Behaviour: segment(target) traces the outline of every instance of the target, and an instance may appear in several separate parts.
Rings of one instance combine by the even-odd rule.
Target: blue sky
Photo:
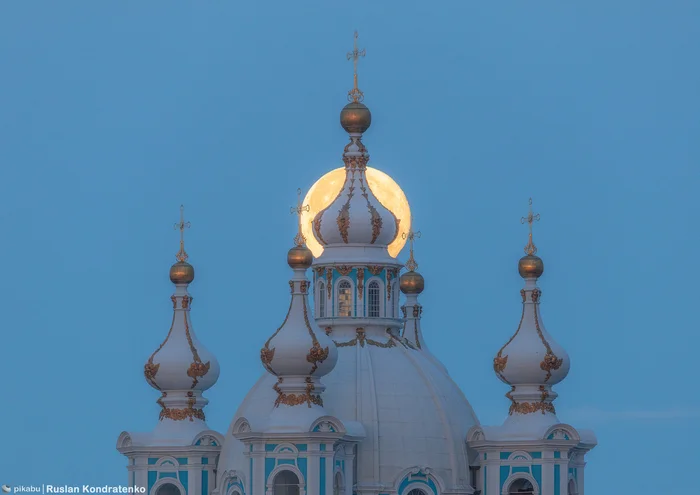
[[[484,424],[499,424],[508,412],[507,389],[492,372],[492,357],[517,328],[522,282],[515,269],[528,233],[520,223],[531,195],[541,218],[533,235],[545,264],[542,310],[548,329],[572,357],[570,377],[557,387],[559,418],[577,426],[595,428],[600,444],[588,457],[587,486],[589,494],[616,495],[650,483],[662,493],[682,493],[694,480],[700,401],[690,385],[697,363],[698,207],[695,198],[700,187],[700,70],[697,63],[700,5],[694,1],[536,2],[371,2],[95,1],[0,2],[0,203],[3,316],[1,326],[3,393],[0,483],[126,483],[125,459],[114,450],[121,430],[151,430],[158,418],[157,393],[143,381],[142,364],[167,334],[171,309],[168,271],[179,245],[173,226],[183,202],[191,223],[186,245],[195,269],[193,322],[199,338],[218,355],[222,371],[206,412],[210,426],[224,432],[245,392],[262,372],[258,349],[283,319],[288,297],[286,255],[296,229],[289,212],[299,186],[306,191],[323,173],[338,166],[347,137],[337,119],[352,83],[352,64],[345,59],[356,28],[368,56],[360,62],[360,84],[374,121],[365,138],[372,165],[390,174],[405,190],[422,235],[415,252],[426,281],[423,322],[427,341],[463,389]]]

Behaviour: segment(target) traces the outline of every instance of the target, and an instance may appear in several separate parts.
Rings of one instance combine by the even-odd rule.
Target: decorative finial
[[[408,233],[403,233],[401,238],[409,240],[410,246],[410,253],[409,258],[405,266],[409,272],[413,272],[419,267],[414,257],[414,240],[421,237],[421,231],[415,232],[411,228]]]
[[[174,227],[175,230],[180,230],[180,249],[176,256],[177,260],[180,262],[187,262],[188,256],[184,248],[184,228],[190,228],[191,224],[190,222],[184,222],[184,205],[181,205],[180,210],[180,222],[175,224]]]
[[[297,190],[298,199],[296,207],[291,207],[290,210],[291,214],[298,214],[298,231],[294,239],[295,245],[300,247],[305,245],[306,239],[302,232],[302,222],[301,220],[303,212],[310,212],[310,205],[302,205],[302,199],[301,197],[302,191],[299,187]]]
[[[532,231],[533,221],[540,221],[540,214],[533,214],[532,205],[532,197],[529,200],[529,213],[527,217],[521,217],[521,223],[523,224],[528,223],[529,227],[529,239],[527,244],[524,249],[525,253],[529,256],[533,256],[537,253],[537,249],[533,242],[532,237]]]
[[[348,93],[348,100],[357,103],[363,101],[364,97],[363,93],[359,90],[358,85],[357,65],[360,57],[365,57],[366,53],[366,49],[358,50],[357,44],[358,33],[356,30],[354,33],[354,48],[352,52],[347,53],[347,60],[353,60],[354,68],[354,86],[352,90]]]

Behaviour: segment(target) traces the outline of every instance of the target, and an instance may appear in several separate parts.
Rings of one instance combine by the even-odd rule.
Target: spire
[[[306,405],[310,409],[317,409],[314,414],[319,413],[323,405],[321,394],[325,388],[318,379],[333,370],[337,360],[337,350],[335,344],[316,324],[310,314],[308,298],[309,281],[306,277],[306,270],[311,266],[312,258],[310,251],[303,244],[299,245],[300,238],[295,238],[296,245],[289,251],[288,260],[294,274],[289,283],[291,294],[291,300],[287,315],[282,324],[265,343],[260,352],[262,364],[268,372],[278,377],[278,381],[273,387],[278,395],[274,408]],[[291,209],[300,213],[304,208],[299,201],[296,209]],[[297,255],[301,250],[309,253],[307,258]]]
[[[174,225],[175,230],[180,230],[180,249],[176,256],[176,257],[179,262],[186,262],[188,258],[187,254],[184,247],[184,232],[185,228],[190,228],[191,224],[190,222],[184,222],[184,205],[180,205],[180,221]]]
[[[306,239],[302,231],[302,213],[310,211],[310,205],[303,205],[302,196],[302,190],[298,187],[297,192],[298,199],[297,199],[297,207],[291,207],[289,211],[293,214],[297,214],[298,218],[298,230],[297,234],[294,239],[295,245],[299,247],[304,246],[306,242]]]
[[[171,297],[173,308],[173,316],[170,329],[163,343],[152,353],[144,367],[144,375],[149,385],[162,392],[162,396],[157,402],[161,406],[160,421],[180,421],[184,420],[204,422],[203,408],[208,402],[201,393],[214,385],[219,375],[219,365],[214,356],[198,340],[193,330],[190,313],[193,298],[188,292],[187,288],[194,278],[194,268],[186,261],[188,257],[184,249],[184,229],[189,228],[190,223],[184,221],[184,208],[181,206],[181,220],[175,227],[180,229],[180,250],[177,256],[178,261],[170,268],[170,277],[175,286],[175,292]]]
[[[529,212],[527,217],[521,217],[521,224],[528,223],[529,232],[528,242],[524,249],[527,256],[533,256],[537,253],[537,249],[533,242],[532,231],[533,221],[540,221],[540,214],[533,215],[532,204],[532,197],[529,200]]]
[[[418,267],[418,265],[414,258],[414,243],[415,239],[421,237],[421,231],[415,232],[411,228],[408,233],[403,233],[402,235],[403,239],[407,239],[409,243],[410,247],[410,252],[409,259],[405,265],[406,269],[410,272],[414,272]]]
[[[360,57],[365,57],[366,53],[366,49],[358,50],[357,39],[358,41],[358,32],[354,31],[354,47],[353,51],[347,53],[347,60],[353,60],[354,76],[354,87],[348,94],[348,100],[355,103],[359,103],[363,101],[364,97],[363,93],[359,90],[358,83],[358,75],[357,70],[358,62]]]
[[[499,351],[493,361],[494,371],[503,382],[511,386],[511,391],[505,395],[511,400],[510,417],[538,413],[545,416],[545,422],[557,421],[553,402],[557,395],[551,387],[560,382],[567,376],[570,365],[568,356],[562,347],[557,344],[545,328],[540,309],[542,291],[537,287],[537,281],[543,272],[543,264],[541,259],[535,255],[536,249],[533,242],[531,229],[533,221],[539,220],[539,215],[533,215],[531,199],[529,217],[524,217],[520,222],[530,224],[529,242],[525,250],[527,254],[519,261],[519,271],[526,283],[520,292],[522,299],[522,311],[521,320],[515,333]]]

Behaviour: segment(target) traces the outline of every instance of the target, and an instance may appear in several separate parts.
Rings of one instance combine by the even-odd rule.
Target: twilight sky
[[[507,389],[492,372],[492,357],[515,331],[520,315],[518,261],[528,236],[521,223],[530,195],[541,218],[533,235],[544,263],[542,313],[550,333],[570,353],[570,376],[557,387],[560,420],[596,430],[600,444],[588,457],[586,486],[590,494],[615,495],[646,486],[662,493],[681,493],[694,483],[700,400],[691,387],[697,361],[700,152],[699,3],[695,1],[531,2],[424,1],[286,2],[124,0],[0,2],[0,199],[3,319],[0,325],[4,406],[1,411],[0,484],[126,484],[126,460],[114,449],[121,430],[149,431],[158,420],[157,393],[143,381],[143,364],[166,336],[171,318],[169,267],[175,260],[179,237],[173,229],[183,202],[192,227],[187,233],[187,250],[197,271],[192,318],[199,339],[218,356],[222,371],[206,411],[210,427],[225,432],[241,399],[262,372],[258,349],[283,320],[288,303],[286,254],[297,227],[289,212],[299,186],[306,191],[317,178],[338,165],[347,137],[337,119],[352,83],[352,64],[345,59],[356,28],[368,56],[360,62],[359,80],[374,121],[365,138],[373,166],[391,175],[406,192],[421,236],[415,254],[426,280],[423,327],[427,341],[469,399],[483,424],[501,424],[508,410]]]

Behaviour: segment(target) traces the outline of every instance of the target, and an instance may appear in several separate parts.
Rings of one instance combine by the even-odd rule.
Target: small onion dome
[[[409,271],[400,276],[400,290],[405,294],[420,294],[424,289],[424,280],[423,276],[419,273],[414,271]]]
[[[363,133],[371,126],[371,114],[368,108],[363,103],[357,102],[351,102],[343,108],[340,114],[340,122],[342,127],[349,133]]]
[[[193,266],[188,263],[184,261],[179,261],[173,265],[170,270],[170,280],[175,284],[187,284],[191,283],[194,279],[194,270]]]
[[[525,279],[530,278],[538,278],[543,274],[544,267],[542,259],[537,256],[533,255],[528,255],[523,257],[519,260],[518,267],[519,273],[521,277]]]
[[[290,267],[294,269],[306,269],[311,266],[313,261],[313,257],[312,253],[306,246],[302,245],[303,246],[295,246],[288,251],[287,260]]]

